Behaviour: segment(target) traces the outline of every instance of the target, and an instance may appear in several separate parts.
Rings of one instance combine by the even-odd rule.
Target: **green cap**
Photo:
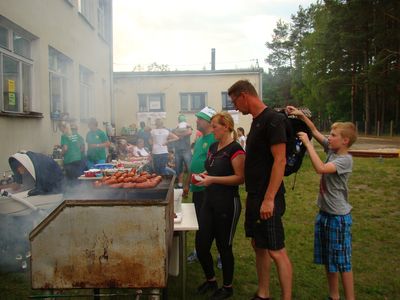
[[[186,122],[186,117],[183,115],[179,115],[178,118],[178,122]]]
[[[197,117],[206,120],[208,122],[210,122],[212,117],[216,114],[216,112],[215,110],[211,108],[206,106],[199,112],[194,115]]]

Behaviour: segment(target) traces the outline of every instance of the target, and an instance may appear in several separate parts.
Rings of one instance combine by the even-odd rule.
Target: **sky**
[[[215,47],[215,60],[216,70],[249,68],[257,65],[267,70],[268,66],[263,62],[269,53],[264,43],[271,41],[274,27],[279,19],[289,22],[291,14],[296,14],[300,4],[304,9],[316,0],[309,0],[166,0],[147,0],[143,1],[121,0],[113,0],[113,7],[114,71],[132,71],[134,67],[140,65],[143,71],[147,71],[147,66],[153,63],[160,65],[168,65],[169,70],[211,70],[211,49]]]

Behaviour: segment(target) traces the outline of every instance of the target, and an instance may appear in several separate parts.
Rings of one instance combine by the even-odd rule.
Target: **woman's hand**
[[[202,178],[200,179],[202,180],[198,180],[198,182],[193,185],[200,186],[208,186],[212,184],[213,183],[212,176],[208,176],[208,174],[206,173],[201,173],[197,175]]]

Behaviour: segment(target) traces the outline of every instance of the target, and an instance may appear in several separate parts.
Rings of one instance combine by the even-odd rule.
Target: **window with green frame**
[[[31,36],[27,33],[20,33],[21,29],[17,26],[14,27],[10,21],[6,22],[7,26],[3,24],[5,20],[3,16],[0,20],[0,99],[1,111],[13,113],[14,112],[22,113],[31,111],[32,107],[32,86],[33,68],[34,62],[31,57]]]

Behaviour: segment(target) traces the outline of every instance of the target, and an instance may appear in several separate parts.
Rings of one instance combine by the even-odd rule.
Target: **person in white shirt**
[[[238,136],[237,141],[242,147],[244,150],[246,146],[246,138],[247,140],[244,129],[242,127],[238,127],[237,130],[237,136]]]
[[[166,168],[168,161],[168,143],[176,141],[180,138],[174,134],[164,127],[161,119],[156,119],[155,124],[156,128],[151,130],[151,138],[150,142],[152,145],[152,154],[154,170],[156,174],[164,175],[168,174]]]
[[[146,157],[150,155],[149,150],[145,148],[144,144],[144,139],[142,138],[138,138],[137,143],[136,147],[135,145],[133,151],[133,155],[136,157]]]

